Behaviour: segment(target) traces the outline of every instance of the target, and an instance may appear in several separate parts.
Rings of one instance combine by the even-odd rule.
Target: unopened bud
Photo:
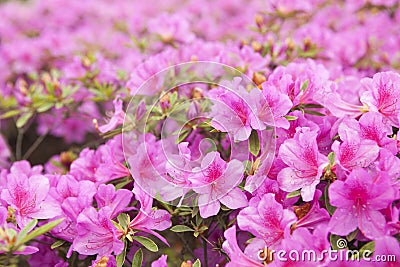
[[[189,259],[188,261],[182,262],[181,267],[192,267],[193,265],[191,261]]]
[[[192,90],[191,94],[191,98],[194,99],[201,99],[203,96],[203,91],[202,89],[198,87],[194,87]]]
[[[265,76],[263,74],[256,72],[254,72],[253,75],[252,79],[255,84],[261,89],[260,85],[267,80]]]
[[[254,51],[259,52],[261,51],[263,47],[262,44],[256,41],[253,41],[251,44],[252,47]]]
[[[107,267],[107,264],[109,260],[109,258],[105,256],[104,256],[96,263],[95,267]]]
[[[264,17],[262,15],[258,14],[256,14],[255,19],[255,20],[257,27],[261,28],[263,26],[264,22]]]

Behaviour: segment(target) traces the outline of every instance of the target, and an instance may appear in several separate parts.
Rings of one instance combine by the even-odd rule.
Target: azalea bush
[[[180,267],[343,266],[397,266],[400,259],[399,184],[400,168],[398,132],[400,125],[400,5],[394,0],[331,1],[327,0],[288,1],[207,0],[199,1],[168,0],[164,1],[98,0],[76,1],[57,0],[37,1],[0,1],[0,266],[125,266]],[[312,251],[315,257],[302,258],[297,255]]]

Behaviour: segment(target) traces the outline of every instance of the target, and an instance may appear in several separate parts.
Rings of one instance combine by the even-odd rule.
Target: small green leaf
[[[323,106],[318,104],[304,104],[303,107],[306,108],[323,108]]]
[[[30,221],[20,232],[18,236],[19,241],[20,240],[26,237],[28,233],[29,232],[37,225],[38,221],[37,219],[34,219]]]
[[[258,133],[256,130],[252,130],[251,134],[249,138],[249,150],[252,155],[257,156],[259,154],[260,150],[260,142],[259,138]]]
[[[135,254],[132,261],[132,267],[140,267],[142,266],[143,258],[143,253],[141,247]]]
[[[322,116],[326,116],[325,114],[311,110],[304,110],[304,113],[311,114],[309,115]]]
[[[330,184],[327,184],[325,188],[324,196],[325,198],[325,204],[326,208],[330,215],[332,215],[336,209],[336,207],[335,207],[330,204],[329,197],[329,188]]]
[[[198,229],[198,232],[202,233],[206,231],[207,229],[208,231],[208,227],[204,225],[202,226]]]
[[[120,225],[121,225],[123,229],[127,229],[129,224],[130,218],[128,214],[122,213],[120,214],[119,214],[117,218]]]
[[[333,166],[335,162],[335,154],[334,152],[330,152],[328,155],[328,159],[331,166]]]
[[[170,228],[171,231],[180,233],[181,232],[187,232],[192,231],[192,232],[195,230],[185,225],[176,225]]]
[[[146,237],[140,236],[133,236],[132,238],[141,244],[147,249],[152,252],[156,252],[158,251],[158,247],[156,243],[150,239]]]
[[[56,241],[51,245],[51,249],[55,249],[61,246],[67,242],[64,240],[58,240]]]
[[[199,259],[198,259],[193,263],[193,267],[201,267],[201,263]]]
[[[54,228],[64,220],[63,218],[61,219],[60,219],[53,221],[50,222],[37,228],[31,232],[19,241],[18,244],[21,245],[43,234],[48,232]]]
[[[373,252],[375,251],[375,243],[376,242],[372,241],[370,242],[369,242],[360,248],[359,253],[359,255],[364,256],[371,257]]]
[[[186,130],[182,131],[179,135],[179,136],[176,140],[176,144],[178,144],[182,142],[190,133],[192,131],[188,130]]]
[[[338,247],[338,241],[343,238],[342,237],[337,235],[331,234],[329,238],[330,239],[330,243],[332,248],[332,250],[337,250],[335,251],[342,249],[343,249],[343,247],[341,248]]]
[[[29,120],[33,115],[34,113],[31,111],[29,111],[25,113],[19,117],[16,123],[16,125],[18,128],[22,128]]]
[[[124,243],[124,248],[122,252],[118,255],[117,255],[116,259],[117,267],[122,267],[124,264],[126,256],[127,244],[126,240]]]
[[[296,190],[296,191],[291,192],[286,196],[286,200],[287,199],[299,196],[301,195],[301,191],[300,190]]]
[[[37,110],[39,113],[45,112],[52,108],[54,105],[54,103],[47,103],[43,104],[39,107],[38,106]]]
[[[291,116],[288,115],[284,117],[289,121],[293,121],[298,119],[299,118],[295,116]]]
[[[178,94],[176,91],[170,95],[169,100],[171,106],[173,106],[176,102],[178,98]]]
[[[125,180],[115,185],[116,190],[117,190],[121,189],[133,181],[129,180]]]
[[[358,232],[358,229],[355,230],[346,236],[346,238],[350,243],[353,239],[354,241],[354,239]]]
[[[11,110],[6,112],[0,116],[0,119],[6,119],[12,117],[13,117],[20,114],[23,111],[16,109],[18,110]]]
[[[305,91],[307,88],[309,84],[309,80],[307,78],[307,80],[303,82],[300,89],[301,91]]]

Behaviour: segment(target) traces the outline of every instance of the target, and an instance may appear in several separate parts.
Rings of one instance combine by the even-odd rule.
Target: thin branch
[[[16,157],[16,161],[21,160],[22,149],[22,145],[23,141],[24,131],[22,129],[18,129],[18,133],[16,145],[16,153],[15,151]]]
[[[39,136],[26,152],[23,156],[22,158],[25,159],[29,158],[33,152],[34,152],[47,136],[48,135],[48,131],[42,135]]]

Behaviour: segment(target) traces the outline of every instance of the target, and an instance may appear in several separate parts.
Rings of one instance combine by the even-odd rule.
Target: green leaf
[[[58,240],[56,241],[51,245],[51,249],[54,249],[59,247],[66,243],[66,241],[64,240]]]
[[[201,263],[199,259],[198,259],[193,263],[193,267],[201,267]]]
[[[335,154],[334,152],[330,152],[328,155],[328,159],[331,166],[333,166],[335,162]]]
[[[207,229],[208,231],[208,226],[203,225],[203,226],[200,227],[198,231],[198,232],[202,233],[206,231]]]
[[[29,120],[33,115],[34,113],[31,111],[29,111],[23,114],[23,115],[19,117],[16,123],[16,125],[18,128],[22,128]]]
[[[143,258],[143,253],[141,247],[135,254],[132,261],[132,267],[140,267],[142,266]]]
[[[354,239],[358,232],[358,229],[355,230],[346,236],[346,238],[350,243],[353,239],[354,241]]]
[[[329,238],[330,239],[330,243],[332,248],[332,250],[338,250],[343,249],[343,247],[341,248],[338,247],[338,241],[343,238],[342,237],[337,235],[331,234]]]
[[[304,110],[304,112],[311,115],[320,116],[327,116],[325,114],[311,110]]]
[[[375,250],[375,243],[376,242],[373,241],[369,242],[360,248],[359,253],[359,255],[364,256],[372,257],[371,256],[372,254]]]
[[[307,80],[303,82],[300,89],[301,91],[305,91],[307,88],[309,84],[309,80],[307,78]]]
[[[39,107],[37,108],[37,112],[41,113],[47,111],[53,107],[54,105],[54,103],[45,103],[43,104]]]
[[[169,101],[171,106],[173,106],[176,102],[178,98],[178,94],[176,91],[172,93],[169,97]]]
[[[20,114],[22,111],[23,110],[18,110],[19,109],[15,110],[11,110],[6,112],[0,116],[0,119],[6,119],[12,117],[13,117]]]
[[[28,233],[29,232],[37,225],[38,221],[37,219],[34,219],[30,221],[20,232],[18,236],[19,241],[20,240],[26,237]]]
[[[147,249],[152,252],[156,252],[158,251],[158,247],[156,243],[150,239],[146,237],[140,236],[133,236],[132,238],[141,244]]]
[[[128,214],[122,213],[120,214],[119,214],[117,218],[119,223],[123,228],[123,229],[127,229],[130,221],[130,218]]]
[[[256,130],[252,130],[251,134],[249,138],[249,150],[252,155],[257,156],[259,154],[260,150],[260,142],[259,138],[258,133]]]
[[[306,104],[302,105],[304,108],[323,108],[323,106],[318,104]]]
[[[287,199],[299,196],[301,195],[301,191],[300,190],[296,190],[296,191],[291,192],[286,196],[286,200]]]
[[[298,119],[299,118],[295,116],[291,116],[288,115],[284,117],[289,121],[293,121]]]
[[[37,228],[31,232],[27,235],[18,242],[18,245],[21,245],[43,234],[48,232],[54,228],[64,220],[63,218],[53,221],[52,221],[44,225]]]
[[[192,231],[192,232],[195,230],[185,225],[176,225],[170,228],[171,231],[180,233],[181,232],[187,232]]]
[[[124,243],[124,248],[122,252],[118,255],[117,254],[116,259],[117,267],[122,267],[124,264],[126,256],[127,244],[126,240]]]
[[[325,188],[324,196],[325,198],[325,204],[326,208],[330,215],[332,215],[336,209],[336,207],[335,207],[330,204],[329,197],[329,188],[330,184],[327,184]]]
[[[132,182],[131,180],[127,180],[123,181],[115,185],[116,190],[122,189],[124,187]]]
[[[179,136],[176,140],[176,144],[178,144],[182,142],[189,134],[191,131],[189,130],[185,130],[181,132]]]

